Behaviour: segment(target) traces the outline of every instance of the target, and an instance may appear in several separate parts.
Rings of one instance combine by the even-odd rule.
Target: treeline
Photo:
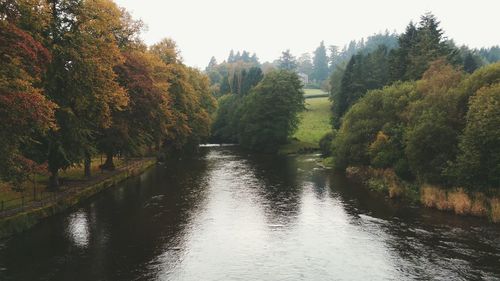
[[[356,54],[352,55],[345,66],[340,65],[332,74],[330,78],[330,88],[331,98],[335,101],[333,105],[333,121],[335,129],[340,126],[342,117],[353,104],[369,90],[377,89],[397,81],[414,81],[420,79],[433,60],[443,58],[451,64],[461,68],[467,73],[471,73],[480,67],[500,60],[498,56],[499,47],[493,47],[488,49],[472,50],[465,46],[457,47],[452,40],[449,40],[443,36],[443,32],[439,27],[439,21],[431,14],[425,14],[417,25],[411,23],[407,26],[406,31],[397,38],[397,44],[393,43],[389,35],[382,40],[380,36],[372,37],[373,42],[382,42],[376,48],[373,43],[368,44],[369,48],[361,47]]]
[[[410,24],[404,33],[398,37],[399,47],[390,51],[384,46],[368,54],[357,54],[351,58],[341,78],[331,76],[334,123],[334,134],[326,136],[322,144],[327,153],[331,153],[335,167],[343,170],[349,166],[368,166],[385,169],[393,169],[400,178],[410,181],[483,190],[500,187],[500,68],[500,63],[481,66],[490,62],[479,55],[480,51],[458,48],[443,36],[439,23],[433,15],[425,14],[418,25]],[[492,60],[497,48],[491,48]],[[335,81],[340,81],[340,86],[333,88]]]
[[[148,48],[138,37],[143,24],[131,18],[127,11],[118,7],[110,0],[6,0],[0,6],[0,178],[5,181],[22,182],[33,172],[46,168],[50,173],[50,186],[55,189],[59,184],[58,175],[60,171],[74,165],[84,164],[86,176],[90,176],[91,158],[99,153],[106,154],[107,158],[103,168],[114,169],[113,157],[119,153],[128,156],[179,151],[192,147],[209,136],[212,116],[217,104],[211,94],[209,81],[205,74],[183,64],[174,41],[166,39]]]
[[[262,79],[263,75],[258,58],[254,53],[251,57],[249,52],[243,51],[241,55],[239,51],[235,55],[232,49],[227,60],[219,64],[213,56],[205,70],[205,71],[210,79],[212,92],[215,97],[220,97],[227,94],[247,94],[251,88],[257,84]]]

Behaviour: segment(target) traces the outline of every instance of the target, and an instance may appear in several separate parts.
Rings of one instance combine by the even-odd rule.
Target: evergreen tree
[[[205,72],[208,72],[214,70],[217,66],[218,65],[217,62],[216,58],[213,55],[208,65],[205,70],[207,71]]]
[[[254,87],[262,80],[263,76],[262,70],[258,67],[251,67],[248,71],[243,80],[241,90],[241,94],[243,95],[247,95],[253,87]]]
[[[377,89],[382,87],[388,83],[389,79],[389,72],[388,51],[386,46],[382,45],[378,49],[371,53],[365,55],[361,52],[351,58],[345,69],[340,83],[340,87],[335,87],[336,91],[332,91],[333,108],[332,106],[334,126],[338,128],[340,125],[341,119],[347,110],[360,98],[365,95],[368,90]]]
[[[280,57],[278,62],[280,70],[281,69],[291,71],[295,71],[297,68],[297,62],[295,57],[291,54],[289,49],[285,50],[287,51],[282,52],[282,56]]]
[[[236,61],[235,57],[234,50],[231,50],[227,60],[228,63],[232,63]]]
[[[335,67],[338,63],[337,61],[339,56],[338,47],[333,45],[332,44],[329,48],[330,53],[329,56],[329,69],[330,73],[334,71]]]
[[[457,63],[458,50],[449,43],[443,35],[443,31],[439,28],[439,22],[434,15],[428,13],[422,16],[417,27],[412,23],[409,24],[404,34],[400,35],[399,42],[400,48],[396,50],[392,53],[391,64],[391,81],[402,80],[417,80],[421,78],[423,73],[427,70],[431,62],[443,57],[452,63]]]
[[[223,75],[222,81],[220,87],[221,96],[222,95],[229,94],[231,92],[231,88],[229,79],[229,75],[227,73],[224,77]]]
[[[253,53],[250,59],[250,63],[251,62],[258,65],[259,63],[258,57],[257,57],[256,53]]]
[[[324,42],[322,41],[319,46],[314,52],[313,62],[313,66],[312,79],[318,82],[322,82],[323,81],[328,77],[329,71],[328,63],[328,59],[325,46],[324,47]]]
[[[246,63],[250,62],[250,56],[249,52],[245,51],[243,51],[241,56],[241,60]]]
[[[464,60],[463,65],[464,71],[466,71],[468,73],[473,73],[478,67],[479,69],[479,64],[476,60],[474,56],[471,52],[468,52],[465,57]]]

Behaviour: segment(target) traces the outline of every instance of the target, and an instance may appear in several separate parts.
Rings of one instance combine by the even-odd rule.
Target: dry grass
[[[464,215],[467,214],[471,214],[472,200],[471,200],[469,195],[461,188],[458,189],[454,191],[448,192],[448,201],[450,205],[453,209],[456,214]]]
[[[495,197],[490,200],[490,203],[491,209],[490,216],[492,221],[498,223],[500,222],[500,197]]]
[[[471,208],[470,213],[475,216],[487,216],[488,214],[488,210],[487,205],[488,207],[488,202],[487,198],[484,194],[479,192],[475,192],[473,195],[472,205]]]
[[[436,208],[440,210],[448,210],[450,209],[445,191],[435,186],[427,185],[428,184],[421,186],[421,201],[424,206],[432,208]]]
[[[439,210],[448,210],[460,215],[471,215],[484,217],[489,215],[494,222],[500,222],[500,197],[495,197],[489,200],[487,198],[483,193],[477,192],[469,194],[462,188],[456,188],[458,189],[448,191],[436,186],[426,185],[421,186],[421,195],[420,199],[422,204],[427,207],[435,208]]]
[[[383,177],[385,182],[388,187],[388,191],[390,199],[391,198],[398,198],[403,196],[404,194],[404,189],[400,181],[394,171],[389,169],[386,169],[383,174]]]

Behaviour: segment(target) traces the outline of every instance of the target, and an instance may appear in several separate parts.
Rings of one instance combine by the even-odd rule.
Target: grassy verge
[[[34,177],[35,181],[31,180],[25,182],[20,185],[15,187],[10,184],[4,182],[0,182],[0,202],[4,202],[4,207],[9,208],[13,205],[19,204],[20,198],[23,197],[31,199],[38,194],[46,191],[49,177],[46,173],[45,175],[37,175]],[[60,178],[64,181],[69,181],[73,182],[86,180],[84,176],[83,165],[76,165],[60,172]],[[101,158],[93,158],[91,165],[91,172],[93,176],[102,174],[102,172],[99,168],[103,161]],[[117,169],[125,165],[126,165],[125,160],[116,158],[114,162]]]
[[[281,147],[279,152],[282,154],[290,154],[308,152],[318,149],[320,140],[325,134],[331,130],[330,120],[331,116],[330,106],[331,104],[327,97],[322,98],[306,99],[306,109],[300,116],[301,120],[299,126],[290,143]]]
[[[135,176],[140,174],[157,162],[153,159],[144,159],[142,160],[135,160],[128,165],[124,165],[116,171],[108,174],[98,176],[85,182],[77,184],[58,194],[53,200],[45,201],[43,200],[35,202],[23,209],[15,212],[8,216],[0,219],[0,238],[6,237],[26,230],[32,227],[43,219],[64,211],[78,204],[84,200],[130,177]]]

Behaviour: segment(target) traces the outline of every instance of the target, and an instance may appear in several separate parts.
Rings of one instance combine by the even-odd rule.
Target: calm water
[[[431,279],[454,280],[500,280],[500,227],[479,219],[458,217],[430,210],[400,206],[349,182],[339,175],[317,168],[315,156],[286,157],[254,156],[241,153],[235,148],[216,148],[204,148],[199,158],[182,160],[174,166],[159,166],[142,175],[100,195],[70,212],[47,220],[28,232],[0,243],[0,280],[231,280],[427,280]]]

